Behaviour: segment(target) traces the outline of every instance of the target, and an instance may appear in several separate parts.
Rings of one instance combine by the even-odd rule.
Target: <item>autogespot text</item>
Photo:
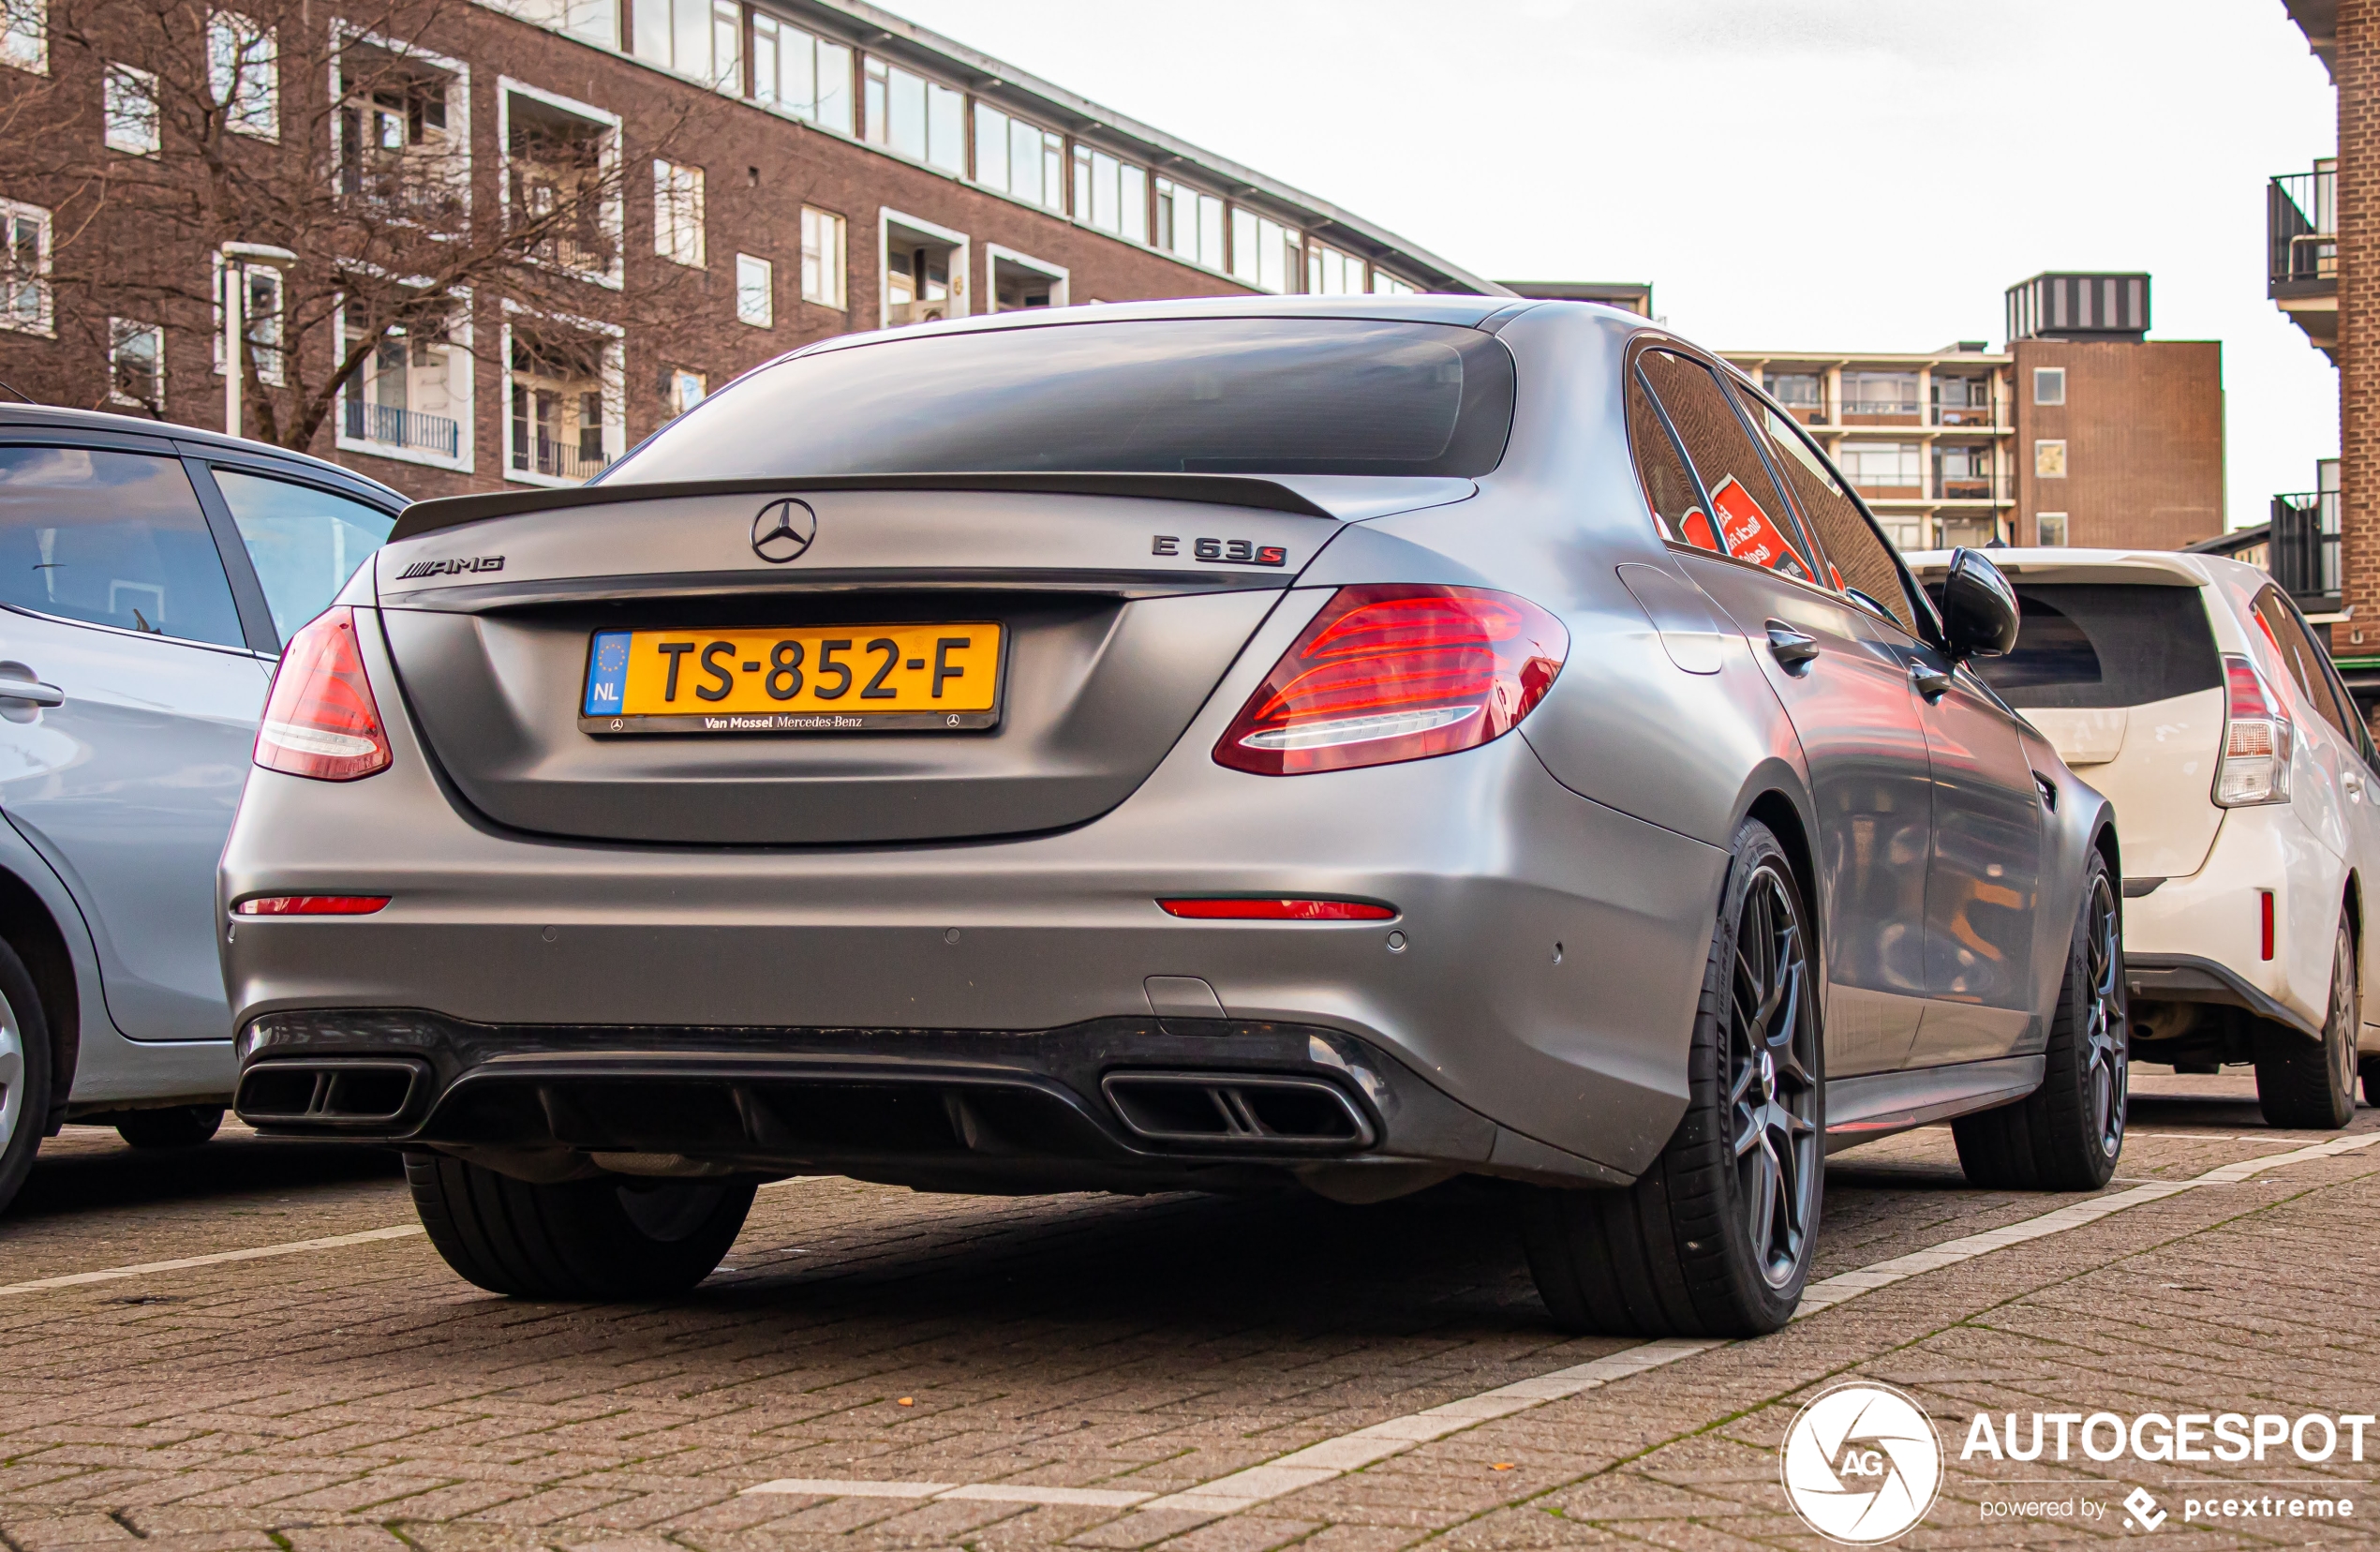
[[[2293,1418],[2282,1414],[2201,1413],[2146,1413],[2128,1418],[2102,1410],[2094,1413],[2031,1413],[2028,1423],[2016,1413],[1976,1413],[1960,1455],[1963,1461],[1981,1456],[1998,1460],[2069,1460],[2075,1452],[2102,1464],[2127,1457],[2147,1463],[2262,1462],[2283,1447],[2299,1462],[2315,1464],[2340,1457],[2356,1462],[2365,1461],[2366,1430],[2380,1420],[2374,1414],[2305,1414]]]

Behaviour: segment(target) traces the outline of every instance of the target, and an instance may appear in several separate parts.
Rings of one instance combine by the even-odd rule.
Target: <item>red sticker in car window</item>
[[[1679,520],[1679,527],[1687,542],[1694,546],[1717,553],[1723,553],[1707,515],[1699,506],[1688,510]]]
[[[1730,474],[1710,491],[1712,504],[1720,514],[1727,554],[1796,575],[1806,575],[1798,555],[1752,496]]]

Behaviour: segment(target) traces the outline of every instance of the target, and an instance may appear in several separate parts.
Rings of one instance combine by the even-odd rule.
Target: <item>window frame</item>
[[[2033,442],[2032,475],[2035,480],[2066,479],[2069,473],[2068,440],[2064,438],[2036,438]],[[2045,452],[2051,448],[2057,449],[2054,459],[2058,467],[2054,473],[2044,470]]]
[[[102,74],[102,142],[108,150],[133,157],[153,157],[161,154],[161,121],[156,73],[112,60],[104,63]],[[120,113],[121,105],[128,101],[145,104],[145,126],[140,126],[140,137],[120,136],[120,127],[134,123],[133,117]]]
[[[823,306],[847,315],[849,311],[849,255],[848,218],[839,213],[806,204],[801,207],[799,221],[800,266],[798,284],[800,300],[807,305]],[[832,300],[812,292],[810,288],[811,260],[812,256],[811,231],[814,223],[822,237],[817,255],[819,275],[832,275],[834,294]],[[833,223],[835,253],[830,270],[823,239],[827,220]]]
[[[654,256],[688,268],[707,269],[707,201],[705,171],[700,165],[678,163],[657,157],[653,159],[654,187]],[[683,256],[691,246],[692,258]]]
[[[0,65],[45,77],[50,76],[49,17],[48,0],[10,0],[0,15],[7,16],[7,21],[0,23]],[[28,31],[12,24],[26,8],[39,11],[39,21],[34,29]],[[20,37],[30,38],[31,47],[22,52],[7,46]]]
[[[334,425],[335,449],[341,451],[466,473],[474,472],[478,402],[476,391],[477,360],[472,348],[473,314],[470,291],[459,288],[449,291],[448,346],[455,354],[449,359],[451,373],[458,357],[463,386],[460,396],[467,412],[461,419],[455,457],[448,458],[430,450],[351,436],[347,431],[347,406],[352,395],[363,393],[365,383],[361,371],[339,391]],[[332,321],[335,355],[344,358],[348,311],[343,292]]]
[[[609,181],[618,177],[624,135],[620,114],[540,88],[513,77],[499,75],[497,83],[498,120],[495,145],[498,184],[498,218],[509,223],[513,214],[513,156],[510,149],[513,98],[516,96],[550,110],[602,128],[598,159],[599,176]],[[602,272],[576,268],[533,256],[529,261],[614,291],[624,289],[626,189],[615,182],[613,195],[601,202],[597,212],[598,225],[610,248],[606,266]]]
[[[38,318],[29,325],[16,321],[12,309],[0,309],[0,331],[55,339],[54,289],[52,283],[54,217],[52,210],[22,201],[0,199],[0,222],[29,218],[37,227],[37,260],[33,276],[15,283],[29,286],[38,300]]]
[[[587,318],[549,317],[541,321],[554,327],[584,334],[598,341],[597,381],[604,416],[601,427],[607,469],[619,462],[628,449],[625,331],[618,325]],[[514,381],[513,353],[517,321],[529,317],[525,309],[507,299],[498,342],[502,366],[498,411],[499,425],[499,474],[509,484],[564,489],[579,488],[587,480],[545,474],[533,467],[515,467],[513,406]]]
[[[736,320],[745,325],[766,330],[774,329],[774,261],[738,251],[735,256],[736,301]],[[757,290],[760,300],[757,318],[746,308],[747,298],[753,293],[753,287],[747,284],[747,266],[757,272]]]
[[[225,95],[216,105],[226,113],[226,127],[231,132],[275,142],[280,137],[278,53],[276,30],[240,11],[219,7],[208,11],[204,35],[208,98],[211,102],[219,89]],[[264,51],[256,61],[262,84],[260,102],[242,100],[254,95],[244,89],[255,83],[244,69],[249,39],[261,39]],[[227,62],[218,56],[219,37],[229,37],[233,45]]]
[[[2037,408],[2062,408],[2066,406],[2066,367],[2062,366],[2037,366],[2031,368],[2031,405]],[[2048,398],[2042,397],[2043,381],[2050,376],[2056,380],[2056,396]]]
[[[2037,512],[2034,515],[2034,547],[2071,548],[2070,515],[2062,511],[2055,512]],[[2059,537],[2054,543],[2043,538],[2041,524],[2052,518],[2058,523]]]
[[[110,403],[135,408],[162,415],[165,410],[167,386],[166,345],[165,331],[161,323],[112,316],[109,317],[108,395]],[[156,395],[154,402],[123,393],[119,386],[119,365],[125,346],[133,338],[142,336],[153,336],[156,347],[152,358]]]

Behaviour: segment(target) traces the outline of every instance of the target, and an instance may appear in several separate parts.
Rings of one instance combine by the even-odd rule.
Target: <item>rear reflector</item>
[[[283,773],[329,781],[348,781],[373,774],[391,764],[391,753],[363,666],[352,607],[333,606],[300,630],[287,645],[276,668],[254,751],[256,765]]]
[[[286,895],[254,898],[242,902],[233,907],[235,914],[249,916],[353,916],[376,913],[389,903],[389,896]]]
[[[2275,956],[2275,893],[2270,890],[2258,890],[2260,905],[2260,956],[2263,961],[2271,962]]]
[[[1391,763],[1457,752],[1491,741],[1520,723],[1549,690],[1567,655],[1568,632],[1552,615],[1516,595],[1481,589],[1405,585],[1367,585],[1340,588],[1277,663],[1217,743],[1212,755],[1223,766],[1255,774],[1287,775]]]
[[[2291,721],[2261,674],[2246,657],[2227,654],[2224,659],[2226,693],[2226,716],[2222,754],[2214,783],[2213,800],[2224,808],[2288,802],[2293,731]]]
[[[1371,902],[1320,899],[1177,898],[1158,900],[1161,908],[1170,915],[1184,918],[1307,921],[1366,921],[1393,919],[1397,913],[1393,907]]]

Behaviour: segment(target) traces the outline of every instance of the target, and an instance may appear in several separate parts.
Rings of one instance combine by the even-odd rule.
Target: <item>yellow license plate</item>
[[[593,634],[580,718],[581,729],[594,733],[767,733],[984,729],[997,724],[1004,631],[997,623],[826,625],[768,629],[602,631]]]

